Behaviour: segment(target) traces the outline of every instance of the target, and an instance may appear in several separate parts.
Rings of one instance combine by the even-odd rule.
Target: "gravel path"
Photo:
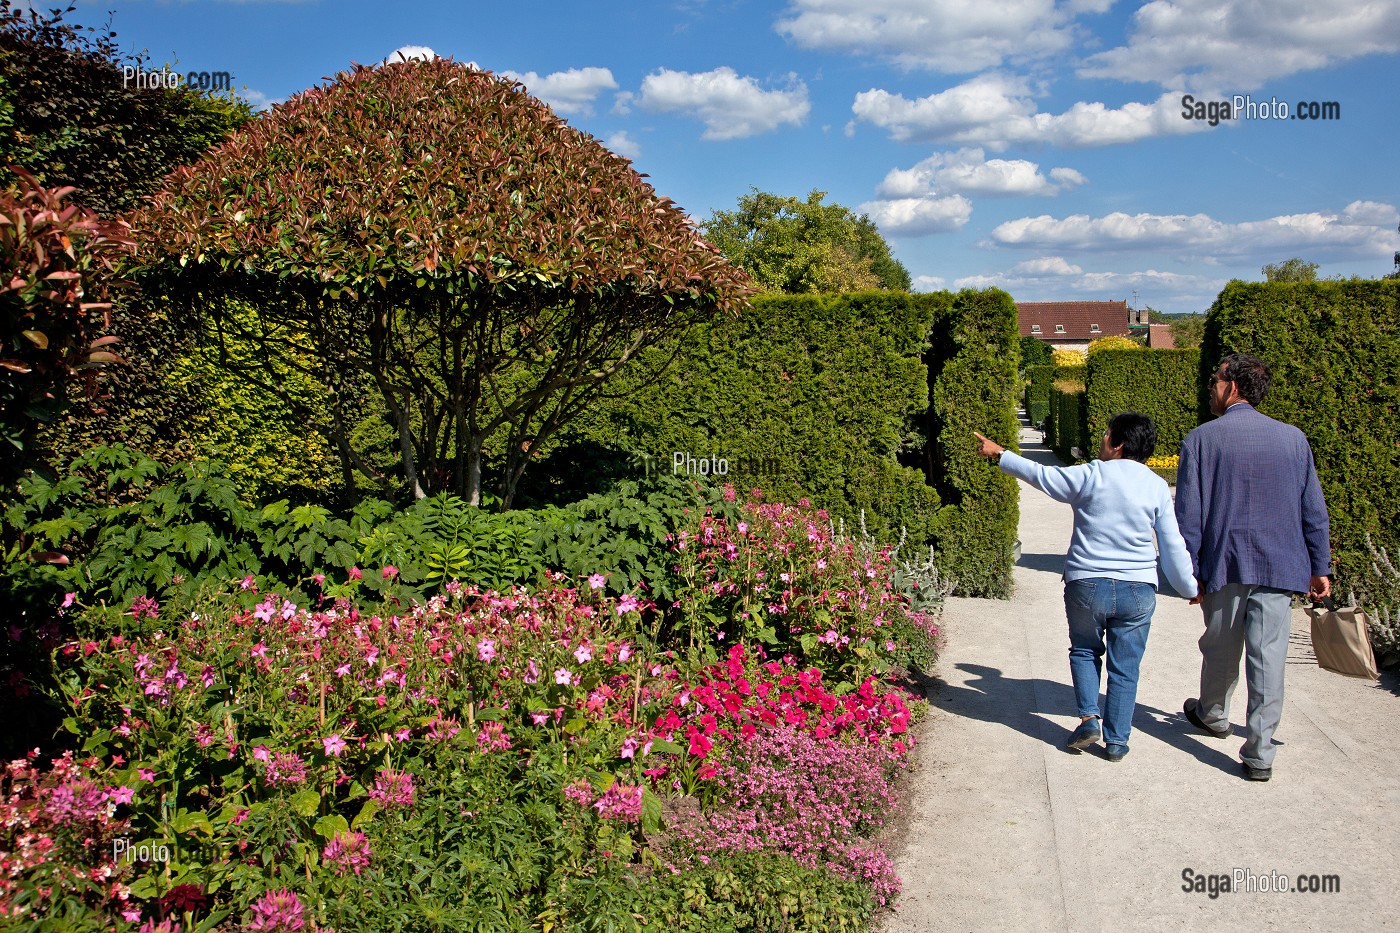
[[[1272,782],[1247,782],[1238,773],[1245,700],[1243,677],[1231,705],[1235,736],[1223,741],[1195,733],[1180,712],[1184,698],[1197,695],[1201,610],[1163,592],[1144,659],[1129,754],[1120,764],[1106,761],[1101,745],[1081,755],[1062,748],[1078,719],[1074,716],[1060,572],[1072,525],[1070,509],[1022,483],[1020,533],[1023,544],[1013,600],[950,599],[943,616],[948,639],[930,694],[932,709],[914,780],[909,833],[897,866],[905,884],[901,905],[884,927],[890,933],[919,931],[1340,930],[1399,929],[1400,877],[1400,680],[1387,674],[1378,686],[1321,671],[1313,661],[1305,611],[1295,610],[1284,711]],[[1210,897],[1211,876],[1234,876],[1237,869],[1267,881],[1281,874],[1292,887],[1298,875],[1338,876],[1340,893],[1218,892]],[[1057,463],[1035,432],[1022,428],[1021,450],[1033,459]],[[1201,892],[1183,890],[1187,870],[1205,878]]]

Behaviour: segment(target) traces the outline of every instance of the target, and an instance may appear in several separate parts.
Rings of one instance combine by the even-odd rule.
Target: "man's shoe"
[[[1108,744],[1106,747],[1106,756],[1108,761],[1113,762],[1121,761],[1125,757],[1129,750],[1128,745],[1116,744]]]
[[[1077,750],[1081,750],[1098,742],[1101,738],[1101,731],[1098,725],[1098,718],[1094,717],[1082,722],[1069,739],[1067,747]]]
[[[1198,700],[1194,697],[1184,701],[1183,712],[1187,719],[1200,731],[1215,738],[1228,738],[1231,733],[1228,728],[1222,731],[1208,727],[1197,713]]]
[[[1271,780],[1272,768],[1257,768],[1241,760],[1242,772],[1247,780],[1265,782]]]

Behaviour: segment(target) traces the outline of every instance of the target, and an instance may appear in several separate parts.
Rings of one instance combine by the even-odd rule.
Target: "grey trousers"
[[[1261,586],[1232,584],[1205,596],[1202,602],[1206,628],[1198,643],[1202,656],[1202,663],[1198,715],[1210,729],[1229,730],[1229,701],[1239,679],[1240,657],[1244,652],[1247,690],[1247,739],[1239,754],[1244,762],[1258,768],[1271,768],[1275,753],[1273,736],[1282,715],[1285,669],[1291,622],[1291,594],[1287,591]]]

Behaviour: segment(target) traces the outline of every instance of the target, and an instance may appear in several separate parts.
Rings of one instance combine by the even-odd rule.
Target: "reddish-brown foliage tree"
[[[132,247],[125,224],[103,221],[79,206],[66,203],[74,188],[45,189],[24,169],[13,167],[18,183],[0,194],[0,474],[6,489],[23,470],[36,464],[39,453],[32,440],[39,425],[53,420],[67,405],[69,382],[81,378],[90,394],[95,394],[97,370],[120,359],[110,348],[117,337],[96,335],[111,326],[111,304],[102,300],[116,256]]]
[[[533,450],[584,407],[603,382],[636,357],[641,349],[716,313],[737,310],[751,290],[747,278],[704,241],[688,218],[622,159],[556,116],[518,84],[449,60],[356,67],[257,118],[193,166],[177,170],[132,225],[144,247],[134,271],[196,316],[201,326],[216,336],[253,340],[288,365],[315,358],[314,375],[332,388],[330,420],[350,487],[353,467],[374,474],[350,444],[347,411],[355,373],[370,373],[399,441],[403,485],[418,497],[445,489],[479,502],[483,444],[494,437],[505,457],[498,491],[505,508]]]

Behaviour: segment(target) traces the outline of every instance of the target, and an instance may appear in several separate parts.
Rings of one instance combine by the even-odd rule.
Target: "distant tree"
[[[872,289],[909,290],[912,281],[906,267],[891,255],[889,245],[869,217],[841,205],[822,203],[826,193],[813,189],[805,201],[792,197],[783,197],[756,189],[740,198],[735,211],[715,211],[703,225],[706,239],[734,263],[744,269],[762,290],[793,293]]]
[[[1306,261],[1300,258],[1295,257],[1280,263],[1270,263],[1263,266],[1260,270],[1265,276],[1267,282],[1317,282],[1318,263]]]
[[[1022,371],[1031,366],[1040,365],[1050,365],[1053,361],[1053,352],[1049,344],[1034,336],[1027,335],[1020,338],[1021,356],[1021,367]]]
[[[1145,306],[1143,310],[1145,311],[1149,324],[1169,324],[1170,320],[1169,316],[1149,306]]]
[[[1168,319],[1172,329],[1173,342],[1177,348],[1196,348],[1200,346],[1203,338],[1206,318],[1205,314],[1186,314],[1184,315],[1171,315]]]

